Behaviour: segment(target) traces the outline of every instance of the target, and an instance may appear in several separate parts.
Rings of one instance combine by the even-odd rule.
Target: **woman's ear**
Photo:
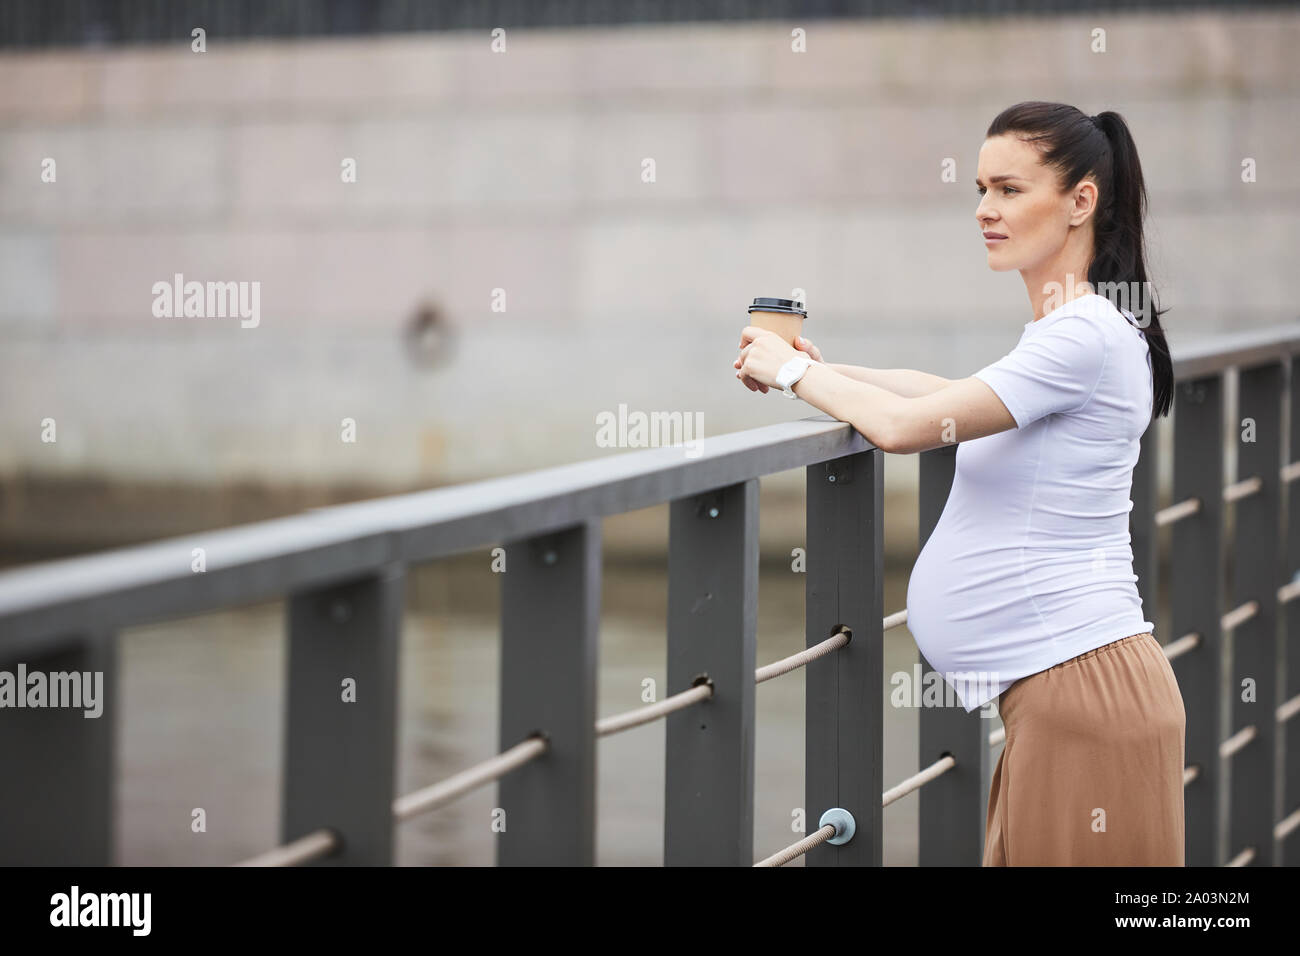
[[[1096,210],[1099,197],[1097,186],[1093,180],[1085,178],[1074,190],[1070,219],[1070,225],[1075,226],[1082,225]]]

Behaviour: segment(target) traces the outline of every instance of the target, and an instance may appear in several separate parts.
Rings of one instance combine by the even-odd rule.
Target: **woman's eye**
[[[1012,187],[1006,186],[1008,187],[1004,187],[1004,190],[1008,192],[1014,192],[1019,191]]]

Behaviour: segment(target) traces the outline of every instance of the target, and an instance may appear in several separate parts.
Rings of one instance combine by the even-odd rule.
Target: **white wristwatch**
[[[776,375],[775,384],[783,389],[783,393],[787,398],[794,399],[798,397],[791,387],[803,377],[809,367],[819,363],[807,356],[798,356],[791,359],[781,366]]]

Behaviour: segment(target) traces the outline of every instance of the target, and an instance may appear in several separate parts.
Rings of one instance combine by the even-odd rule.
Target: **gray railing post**
[[[1286,815],[1300,808],[1300,715],[1292,716],[1282,730],[1282,814]],[[1289,700],[1300,694],[1300,599],[1293,599],[1282,607],[1284,650],[1283,686],[1281,690],[1284,699]],[[1290,481],[1284,486],[1286,522],[1284,579],[1290,581],[1300,570],[1300,481]],[[1288,371],[1285,390],[1288,413],[1288,428],[1285,460],[1290,463],[1300,459],[1300,357],[1287,361]],[[1291,831],[1280,846],[1278,864],[1289,865],[1300,863],[1300,826]]]
[[[825,641],[840,624],[852,631],[851,642],[806,666],[805,775],[805,814],[807,831],[812,833],[825,810],[837,807],[850,811],[855,821],[855,835],[843,845],[820,844],[807,853],[805,866],[882,866],[883,725],[883,452],[873,449],[806,467],[807,513],[806,646]]]
[[[589,519],[558,531],[506,542],[506,567],[502,577],[501,625],[500,746],[502,752],[539,733],[548,737],[548,752],[507,773],[499,782],[499,808],[503,813],[497,846],[497,865],[591,866],[595,861],[596,744],[595,735],[599,613],[601,586],[601,520]]]
[[[0,714],[0,835],[0,866],[106,866],[112,864],[113,776],[115,761],[115,732],[118,720],[117,637],[111,631],[96,630],[42,644],[40,648],[1,663],[14,676],[16,693],[23,694],[37,685],[17,686],[19,664],[24,665],[25,678],[39,672],[47,683],[44,707],[5,708]],[[81,674],[77,693],[97,695],[92,707],[80,706],[50,707],[52,684],[56,674]]]
[[[1194,631],[1201,635],[1200,645],[1172,662],[1184,701],[1187,721],[1186,764],[1198,766],[1198,775],[1185,787],[1186,866],[1217,866],[1222,862],[1221,775],[1220,742],[1225,738],[1222,688],[1223,542],[1223,393],[1220,373],[1179,382],[1175,388],[1173,503],[1195,496],[1202,502],[1199,511],[1173,523],[1170,562],[1172,598],[1171,634],[1176,638]]]
[[[281,830],[284,843],[320,828],[330,828],[341,838],[341,848],[317,863],[321,865],[387,865],[392,862],[399,640],[404,601],[404,567],[394,565],[368,576],[292,595],[287,603],[288,646],[283,800]]]
[[[1235,628],[1231,636],[1230,732],[1254,725],[1257,736],[1230,758],[1228,852],[1233,855],[1251,846],[1256,853],[1250,864],[1270,866],[1275,862],[1273,828],[1277,820],[1275,746],[1277,741],[1278,667],[1277,588],[1284,584],[1279,493],[1282,434],[1281,407],[1281,365],[1277,362],[1239,370],[1238,413],[1233,428],[1238,441],[1237,480],[1258,476],[1263,480],[1260,491],[1235,502],[1232,607],[1254,600],[1260,607],[1255,615]],[[1253,694],[1246,694],[1246,681],[1253,685]]]
[[[919,766],[923,768],[951,753],[957,765],[920,788],[918,814],[918,861],[920,866],[980,866],[983,854],[985,821],[992,770],[989,739],[993,721],[981,716],[983,708],[969,713],[959,703],[955,706],[922,707],[919,714]],[[958,444],[953,444],[921,452],[919,464],[919,549],[924,547],[944,510],[953,482]],[[933,670],[929,661],[919,654],[923,677]],[[945,681],[944,698],[950,694]]]
[[[756,627],[758,576],[758,478],[670,502],[667,639],[667,695],[687,690],[705,675],[712,684],[711,698],[666,716],[664,865],[753,865]]]

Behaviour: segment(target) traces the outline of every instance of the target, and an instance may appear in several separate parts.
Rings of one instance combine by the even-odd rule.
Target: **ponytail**
[[[1173,374],[1171,357],[1159,316],[1165,311],[1158,308],[1153,287],[1148,281],[1144,248],[1143,225],[1148,203],[1144,179],[1135,143],[1127,125],[1119,112],[1105,111],[1095,116],[1095,123],[1109,145],[1111,175],[1110,199],[1102,192],[1095,222],[1094,256],[1089,268],[1088,280],[1100,294],[1107,295],[1118,308],[1124,306],[1115,300],[1114,289],[1136,292],[1137,302],[1130,310],[1136,313],[1150,349],[1153,384],[1153,419],[1167,414],[1172,400]]]
[[[1148,281],[1143,229],[1148,202],[1143,174],[1134,140],[1121,114],[1108,110],[1091,117],[1064,103],[1026,102],[1005,109],[988,128],[987,137],[1015,132],[1040,148],[1043,163],[1058,169],[1061,186],[1068,189],[1090,175],[1098,182],[1098,207],[1094,215],[1094,251],[1087,275],[1096,293],[1106,297],[1118,308],[1133,312],[1148,343],[1152,374],[1152,419],[1167,415],[1172,402],[1174,380],[1171,357],[1160,317],[1168,309],[1159,309],[1153,285]]]

